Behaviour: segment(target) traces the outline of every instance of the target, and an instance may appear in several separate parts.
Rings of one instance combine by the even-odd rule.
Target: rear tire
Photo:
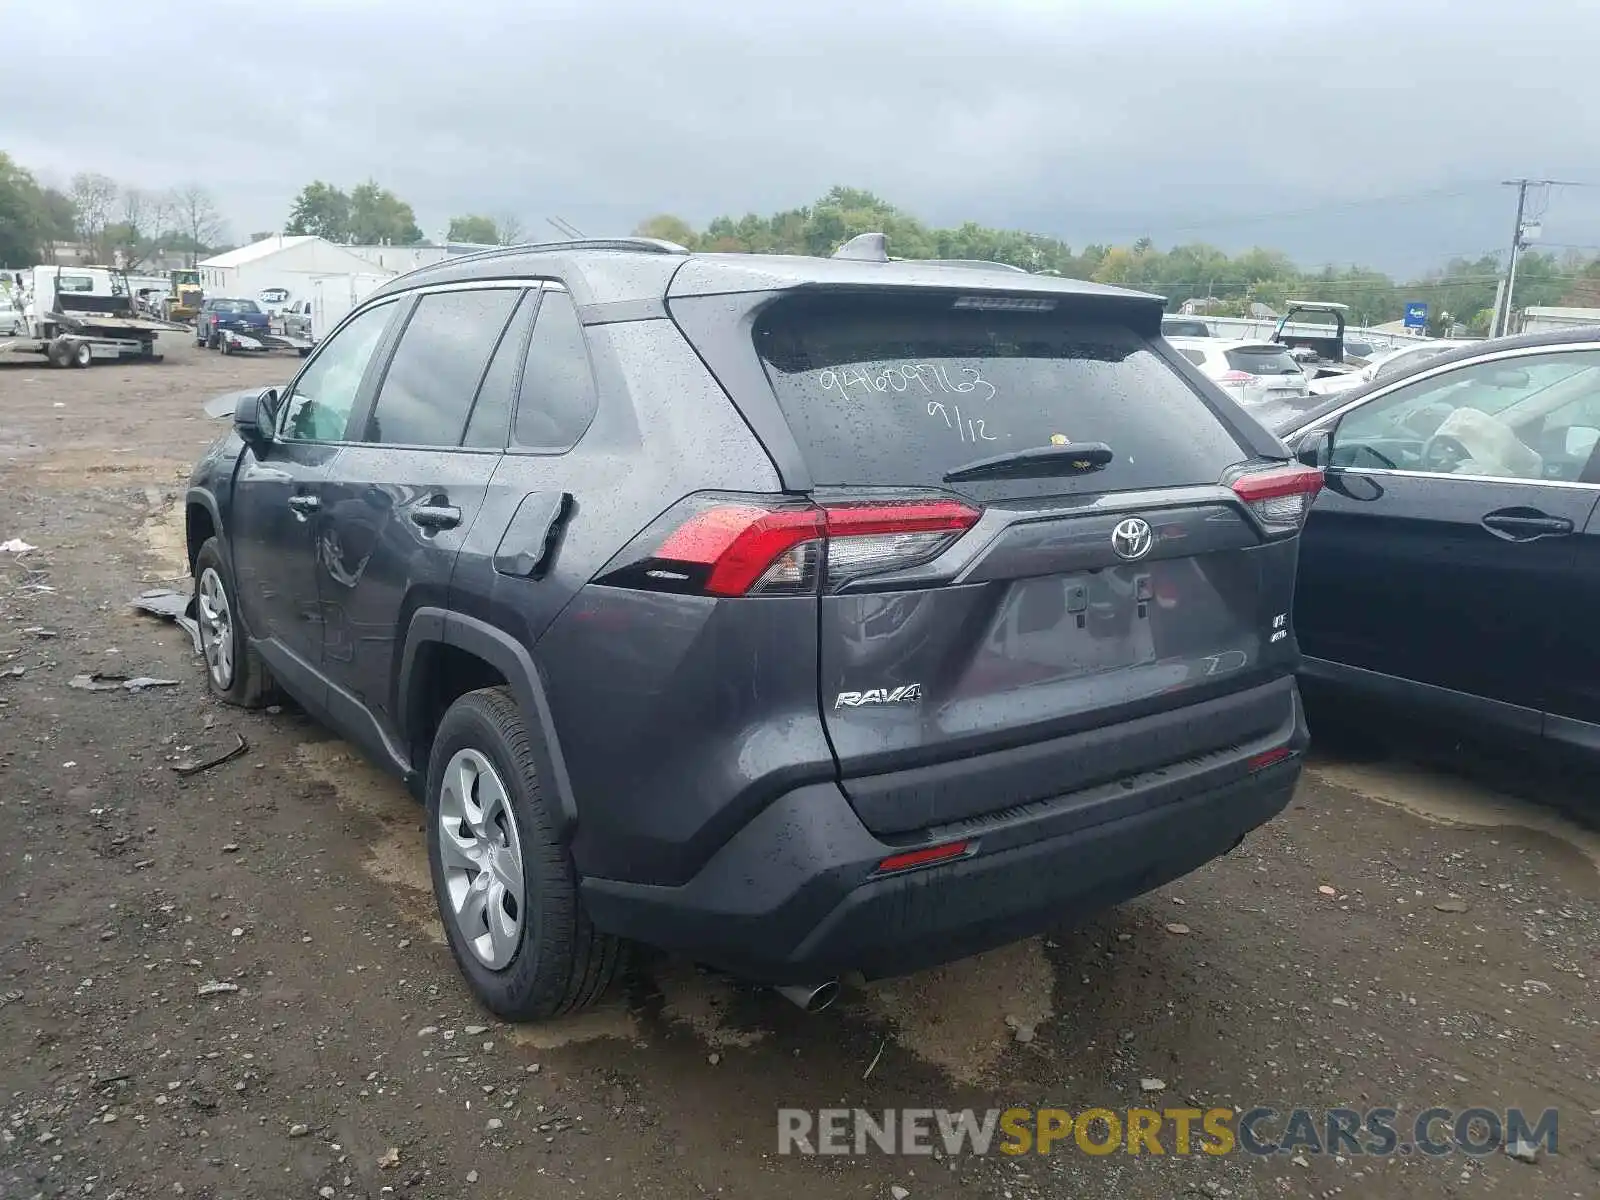
[[[240,620],[236,589],[216,536],[204,541],[194,563],[195,593],[195,616],[200,625],[203,655],[206,663],[207,682],[210,692],[228,704],[247,709],[259,708],[267,703],[273,691],[269,675],[257,652],[251,647]]]
[[[70,361],[72,366],[78,368],[89,368],[93,363],[93,353],[89,343],[80,342],[70,347]]]
[[[230,340],[225,336],[219,338],[219,348],[221,353],[225,356],[231,354]]]
[[[535,1021],[586,1008],[602,995],[623,965],[623,942],[594,928],[580,904],[575,868],[565,847],[558,841],[539,781],[522,713],[506,687],[470,692],[452,704],[441,721],[431,752],[426,796],[429,864],[440,916],[452,954],[475,996],[492,1013],[511,1021]]]

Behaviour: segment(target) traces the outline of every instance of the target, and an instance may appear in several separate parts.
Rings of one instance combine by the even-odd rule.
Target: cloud
[[[1136,238],[1278,245],[1304,261],[1369,261],[1394,269],[1424,265],[1450,252],[1491,250],[1509,238],[1510,200],[1498,180],[1521,174],[1583,178],[1600,155],[1600,85],[1589,61],[1600,12],[1551,0],[1524,0],[1512,20],[1482,0],[1292,4],[1281,1],[1080,3],[1012,0],[782,4],[477,0],[470,5],[424,0],[276,0],[271,4],[210,0],[201,23],[188,3],[105,6],[90,0],[57,0],[8,17],[8,43],[52,49],[8,56],[0,87],[7,151],[48,176],[95,169],[148,188],[198,180],[213,188],[236,234],[280,226],[295,191],[315,177],[348,186],[372,176],[412,203],[425,230],[437,233],[456,212],[516,213],[531,230],[558,214],[591,233],[624,231],[648,213],[672,210],[699,224],[718,213],[766,212],[807,203],[837,182],[867,187],[932,221],[1024,226],[1078,243]],[[1547,238],[1600,244],[1600,189],[1552,197]]]

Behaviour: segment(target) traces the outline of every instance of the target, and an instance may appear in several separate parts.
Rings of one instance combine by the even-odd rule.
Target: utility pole
[[[1503,186],[1517,186],[1518,194],[1514,232],[1510,251],[1507,274],[1503,282],[1503,303],[1497,298],[1494,320],[1491,325],[1490,337],[1508,335],[1512,309],[1516,272],[1521,251],[1526,248],[1525,239],[1528,229],[1524,222],[1527,193],[1531,187],[1582,186],[1574,182],[1549,179],[1539,180],[1521,178],[1503,181]]]
[[[1523,220],[1527,191],[1531,183],[1527,178],[1504,182],[1502,186],[1517,186],[1518,196],[1513,236],[1511,244],[1506,281],[1503,291],[1503,304],[1497,304],[1495,320],[1491,330],[1491,337],[1502,336],[1508,332],[1517,263],[1523,240]]]

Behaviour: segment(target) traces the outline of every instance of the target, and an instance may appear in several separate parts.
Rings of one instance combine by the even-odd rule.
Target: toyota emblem
[[[1134,517],[1122,520],[1115,526],[1111,538],[1113,549],[1118,556],[1126,560],[1137,560],[1146,555],[1153,545],[1153,532],[1148,522],[1140,518]]]

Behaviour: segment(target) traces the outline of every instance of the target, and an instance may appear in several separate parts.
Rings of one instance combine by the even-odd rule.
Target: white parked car
[[[1442,339],[1429,339],[1378,353],[1363,367],[1355,371],[1314,380],[1309,384],[1312,394],[1331,395],[1376,381],[1389,378],[1428,358],[1472,343],[1466,340]]]
[[[1300,398],[1309,394],[1307,376],[1288,349],[1279,343],[1208,338],[1168,338],[1170,344],[1204,374],[1240,403],[1252,407]]]

